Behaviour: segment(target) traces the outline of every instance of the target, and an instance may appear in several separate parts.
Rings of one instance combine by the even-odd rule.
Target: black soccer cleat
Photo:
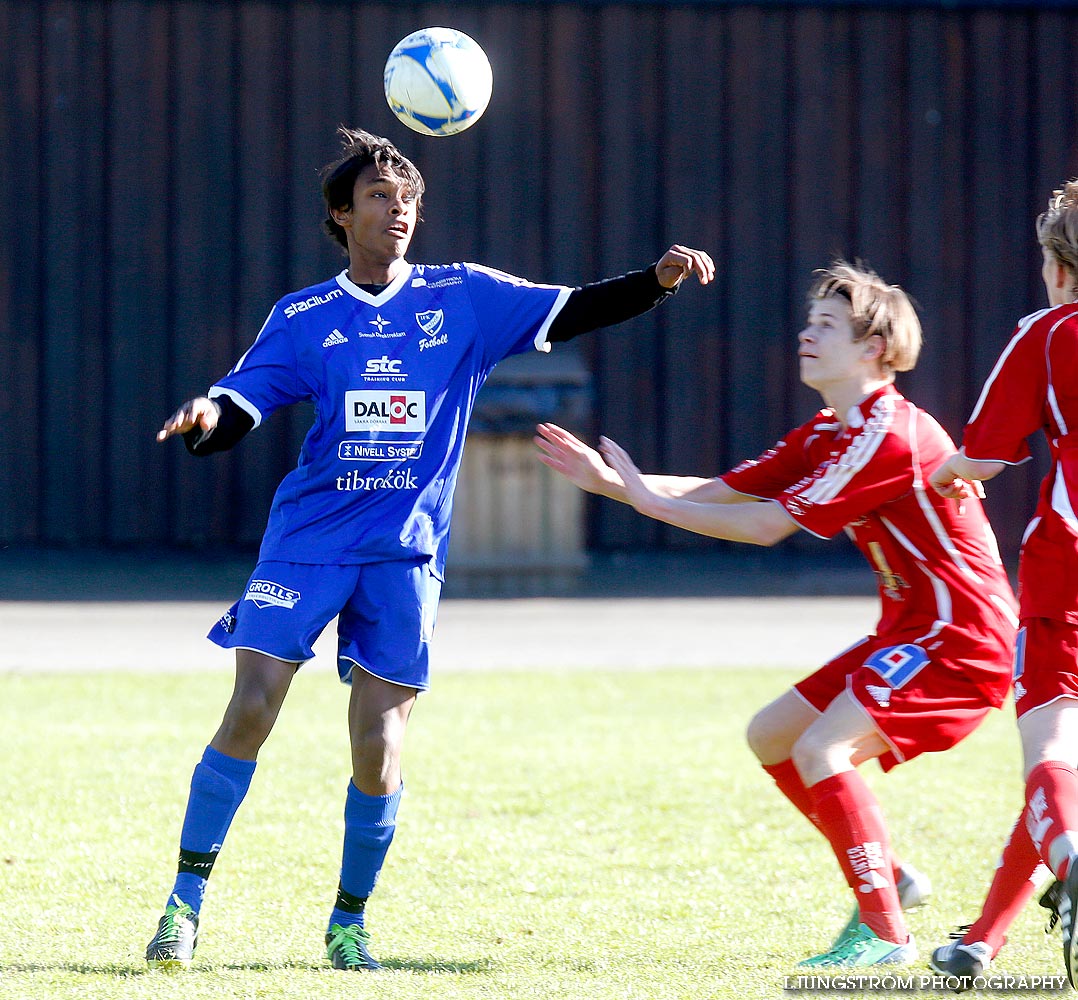
[[[983,974],[992,962],[992,951],[989,945],[983,941],[964,943],[962,939],[971,925],[963,925],[951,934],[952,942],[934,949],[930,959],[930,966],[934,971],[956,979],[959,984],[954,987],[956,992],[962,992],[971,988],[975,979]]]
[[[173,903],[167,906],[164,914],[160,919],[156,933],[146,949],[146,960],[151,968],[167,970],[186,968],[190,965],[197,942],[198,930],[198,916],[190,906],[173,894]]]
[[[1072,858],[1066,878],[1062,883],[1057,902],[1057,911],[1062,931],[1064,962],[1071,987],[1075,989],[1078,982],[1078,858]]]
[[[1059,904],[1063,890],[1063,883],[1056,879],[1045,891],[1039,899],[1039,905],[1049,910],[1049,917],[1045,927],[1045,933],[1051,933],[1059,921]]]

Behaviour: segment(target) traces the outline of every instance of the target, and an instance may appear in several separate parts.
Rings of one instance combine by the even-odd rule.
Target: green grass
[[[180,976],[146,972],[142,954],[171,884],[178,833],[192,766],[215,727],[232,683],[225,675],[0,675],[0,997],[7,998],[377,998],[734,998],[779,997],[796,961],[825,947],[847,916],[852,898],[820,836],[785,803],[749,754],[742,735],[750,714],[796,678],[781,671],[442,675],[414,711],[405,764],[407,791],[392,852],[367,917],[386,974],[359,977],[331,971],[321,957],[321,939],[336,885],[348,755],[345,728],[346,691],[327,673],[299,674],[217,866],[209,889],[194,970]],[[910,915],[923,955],[975,915],[1021,798],[1015,725],[1009,706],[955,751],[918,760],[885,777],[867,767],[901,853],[935,879],[933,904]],[[1041,908],[1029,904],[995,968],[1002,972],[1050,976],[1063,971],[1056,937],[1045,939]]]

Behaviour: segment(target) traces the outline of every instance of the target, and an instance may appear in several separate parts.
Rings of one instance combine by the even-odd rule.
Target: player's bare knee
[[[233,745],[241,744],[247,747],[259,748],[271,732],[281,705],[276,699],[268,697],[266,693],[258,689],[249,688],[234,696],[227,707],[217,736]]]
[[[386,794],[394,789],[400,780],[401,760],[401,747],[399,742],[387,742],[384,735],[378,736],[372,732],[368,738],[352,745],[353,780],[358,787],[369,794]]]
[[[366,759],[399,759],[403,747],[404,727],[395,723],[393,718],[375,718],[365,725],[352,725],[351,739],[353,756],[361,756]]]
[[[802,777],[815,773],[827,756],[827,746],[819,740],[810,727],[798,737],[791,750],[791,759]]]
[[[756,713],[750,721],[746,730],[746,739],[749,747],[762,765],[776,764],[790,757],[791,741],[784,727],[777,725],[774,714],[768,705]]]
[[[855,750],[854,746],[844,741],[836,741],[825,733],[814,732],[811,726],[795,743],[791,753],[791,758],[803,782],[808,786],[852,768]]]
[[[765,758],[769,756],[767,751],[770,741],[770,728],[762,717],[763,712],[758,712],[749,722],[746,731],[746,740],[749,747],[757,758],[763,763],[767,762]]]

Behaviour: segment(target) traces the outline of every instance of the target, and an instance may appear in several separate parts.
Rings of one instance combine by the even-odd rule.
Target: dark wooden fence
[[[1061,4],[1039,9],[1002,4],[496,3],[189,2],[185,0],[0,1],[0,544],[251,544],[258,540],[274,484],[294,462],[307,414],[279,414],[231,455],[198,462],[153,438],[165,414],[232,366],[278,295],[334,273],[342,262],[319,231],[318,167],[335,154],[334,126],[348,122],[391,136],[421,167],[429,184],[426,218],[410,255],[414,260],[477,260],[538,280],[577,283],[645,264],[674,240],[708,249],[719,264],[719,281],[711,288],[688,287],[664,309],[580,345],[594,389],[592,426],[622,441],[647,469],[711,474],[761,450],[816,403],[797,382],[794,350],[809,273],[836,254],[863,258],[919,299],[928,338],[922,362],[900,385],[957,435],[986,373],[1018,317],[1043,303],[1032,222],[1051,188],[1078,171],[1078,12]],[[481,41],[496,71],[493,104],[479,125],[454,139],[425,139],[393,120],[380,93],[383,60],[396,39],[425,24],[453,24]],[[693,548],[714,544],[652,524],[616,504],[591,506],[588,542],[596,548]],[[1035,495],[1029,471],[1012,471],[992,489],[992,513],[1007,549],[1015,547]]]

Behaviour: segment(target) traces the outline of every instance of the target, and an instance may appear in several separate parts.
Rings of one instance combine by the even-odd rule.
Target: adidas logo
[[[861,881],[858,892],[865,894],[887,887],[890,883],[875,869],[871,869],[859,876]]]
[[[891,699],[892,690],[890,687],[870,685],[866,685],[866,691],[870,694],[880,707],[888,707]]]
[[[334,329],[332,333],[326,337],[322,343],[322,347],[326,348],[337,345],[348,343],[348,338],[341,334],[339,330]]]

